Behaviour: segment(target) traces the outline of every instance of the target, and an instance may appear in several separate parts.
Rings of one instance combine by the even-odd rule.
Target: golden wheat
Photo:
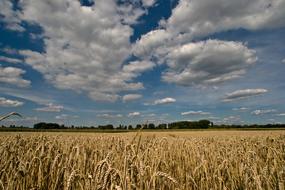
[[[47,133],[43,134],[33,133],[18,134],[12,133],[0,133],[0,189],[11,190],[17,189],[21,190],[30,189],[49,189],[56,190],[60,189],[73,190],[77,189],[98,190],[118,189],[122,190],[141,189],[160,189],[164,190],[181,189],[189,190],[196,189],[284,189],[285,183],[285,131],[235,132],[222,131],[214,132],[204,132],[145,133],[111,134],[79,134],[69,133],[59,134]]]

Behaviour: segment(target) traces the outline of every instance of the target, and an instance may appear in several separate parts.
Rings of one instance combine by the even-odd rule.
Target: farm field
[[[66,190],[71,189],[125,189],[216,189],[284,189],[285,185],[285,130],[263,131],[220,131],[146,132],[138,133],[134,132],[113,134],[107,133],[28,133],[4,132],[0,133],[0,189],[10,190],[19,189],[62,189]]]

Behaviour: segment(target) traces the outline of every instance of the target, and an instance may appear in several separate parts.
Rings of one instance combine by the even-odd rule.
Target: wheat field
[[[11,190],[42,189],[55,190],[60,189],[69,190],[74,189],[85,190],[108,189],[127,190],[136,189],[140,190],[157,189],[169,190],[176,189],[222,189],[277,189],[284,190],[285,184],[285,131],[202,131],[198,132],[160,132],[108,134],[76,133],[0,133],[0,189]]]

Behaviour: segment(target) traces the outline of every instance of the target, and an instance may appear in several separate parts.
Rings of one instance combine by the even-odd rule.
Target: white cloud
[[[143,10],[136,1],[134,1],[130,0],[130,1],[121,2],[120,6],[117,7],[118,11],[120,14],[120,18],[122,23],[125,24],[135,24],[139,21],[136,20],[146,13],[146,10]]]
[[[64,120],[68,118],[68,115],[66,114],[63,114],[55,116],[55,119],[60,120]]]
[[[31,82],[22,78],[22,75],[25,74],[25,71],[19,68],[11,67],[2,67],[0,64],[0,83],[5,83],[18,86],[19,87],[26,87],[30,86]]]
[[[122,98],[123,102],[127,102],[136,100],[141,98],[143,96],[139,94],[126,94],[128,95],[124,95]]]
[[[228,102],[226,101],[231,101],[238,100],[254,96],[260,95],[265,93],[269,91],[265,89],[244,89],[242,90],[238,90],[231,93],[228,93],[225,97],[223,101]]]
[[[285,113],[279,113],[281,114],[276,114],[276,116],[285,116]]]
[[[24,103],[20,101],[7,99],[3,97],[0,97],[0,107],[18,107],[23,105]]]
[[[91,91],[93,92],[89,92],[89,97],[94,100],[98,101],[102,101],[113,102],[117,101],[117,100],[120,96],[116,94],[112,94],[114,93],[110,94],[102,93],[103,92]]]
[[[277,111],[278,110],[272,109],[267,109],[265,110],[256,110],[252,112],[251,113],[251,114],[256,115],[260,115],[273,113]]]
[[[132,112],[128,114],[128,117],[131,117],[140,116],[140,112]]]
[[[210,34],[231,29],[246,28],[244,29],[254,30],[268,28],[276,28],[285,26],[285,0],[279,0],[272,1],[264,0],[250,0],[252,1],[244,0],[239,1],[217,0],[180,0],[176,8],[172,11],[172,15],[167,21],[166,26],[169,31],[176,34],[181,38],[190,36],[191,38],[196,37],[206,36]]]
[[[133,74],[135,75],[142,72],[152,69],[155,65],[153,62],[147,61],[134,61],[132,62],[131,62],[123,67],[123,72],[127,73],[128,74]]]
[[[239,108],[234,108],[231,110],[236,111],[246,111],[250,108],[245,107],[241,107]]]
[[[155,113],[152,113],[144,115],[144,117],[155,117],[157,115]]]
[[[121,118],[124,116],[121,114],[113,114],[105,113],[103,114],[98,114],[97,117],[107,119],[112,119]]]
[[[188,111],[187,112],[183,112],[180,114],[184,116],[185,115],[209,115],[212,113],[201,111]]]
[[[146,34],[141,36],[140,41],[139,39],[133,47],[133,51],[136,56],[145,57],[145,56],[149,56],[153,54],[157,51],[157,49],[170,40],[171,35],[163,30],[164,29],[160,29],[156,30],[153,30]]]
[[[285,63],[285,59],[284,59],[280,62]]]
[[[222,82],[236,78],[238,78],[245,74],[247,67],[256,62],[257,59],[255,55],[255,51],[251,50],[246,47],[241,43],[230,41],[208,40],[204,41],[195,43],[190,43],[174,49],[170,51],[167,57],[167,64],[170,68],[165,72],[164,72],[162,77],[164,81],[181,85],[188,86],[198,84],[213,84]]]
[[[148,7],[150,7],[154,5],[156,1],[157,0],[142,0],[143,6]]]
[[[204,42],[192,43],[194,39],[198,39],[215,33],[242,28],[250,30],[255,30],[281,27],[285,26],[285,0],[270,1],[266,0],[255,0],[251,1],[243,0],[239,1],[217,0],[212,1],[208,0],[180,0],[177,6],[172,11],[172,15],[166,20],[161,20],[159,29],[154,30],[142,36],[133,47],[133,53],[143,59],[156,58],[158,63],[167,63],[169,69],[163,74],[162,79],[168,82],[186,86],[192,85],[211,84],[235,79],[244,75],[249,65],[256,62],[257,58],[254,50],[248,49],[244,44],[236,42],[228,42],[213,40],[209,40]]]
[[[5,56],[0,56],[0,62],[5,62],[15,64],[23,62],[22,61],[22,60],[14,58],[4,57]]]
[[[176,99],[170,97],[166,97],[166,98],[155,100],[153,104],[154,105],[168,104],[176,102]]]
[[[1,0],[0,3],[0,21],[2,21],[6,24],[5,27],[10,30],[23,32],[25,29],[20,25],[21,23],[20,15],[20,11],[13,9],[13,3],[9,0]]]
[[[124,91],[132,91],[144,88],[141,82],[132,82],[140,73],[154,66],[151,62],[132,62],[125,66],[125,61],[131,54],[131,49],[130,38],[133,33],[133,29],[125,23],[136,19],[140,16],[135,16],[139,11],[134,3],[129,4],[125,3],[118,5],[114,0],[98,1],[91,7],[81,6],[79,1],[59,1],[55,0],[47,1],[27,0],[20,3],[23,12],[22,19],[26,21],[38,24],[43,28],[45,38],[44,43],[46,48],[44,53],[35,52],[26,50],[20,52],[25,58],[26,63],[30,65],[36,70],[42,73],[45,79],[60,89],[69,89],[85,93],[92,99],[100,101],[116,101],[119,97],[118,93]],[[128,12],[127,6],[132,6]]]
[[[9,47],[5,47],[1,49],[0,50],[0,51],[4,52],[4,53],[12,55],[17,54],[18,54],[18,50],[16,49],[14,49]]]
[[[238,116],[228,116],[224,118],[223,119],[221,122],[222,123],[226,123],[230,124],[237,123],[241,123],[242,122],[240,116],[236,115]]]
[[[80,116],[74,115],[63,114],[55,116],[55,119],[60,120],[75,119],[79,117]]]
[[[51,103],[48,104],[44,107],[34,109],[37,111],[46,112],[61,112],[64,108],[63,106],[59,105],[55,105]]]
[[[220,120],[220,117],[212,116],[208,117],[209,120]]]
[[[186,44],[193,40],[194,38],[207,36],[211,34],[232,29],[244,28],[250,30],[255,30],[267,28],[276,28],[285,26],[285,14],[283,10],[285,9],[285,4],[284,0],[269,1],[267,0],[254,0],[250,1],[244,0],[238,1],[216,0],[212,1],[208,0],[180,0],[177,6],[172,10],[172,14],[167,21],[163,19],[160,22],[160,30],[154,30],[142,36],[140,40],[137,42],[136,53],[147,52],[149,53],[157,47],[159,52],[162,49],[173,48],[177,45],[181,45]]]
[[[44,92],[40,91],[36,91],[36,92],[32,89],[24,89],[12,88],[0,87],[0,91],[7,95],[12,96],[19,98],[24,99],[28,101],[34,102],[38,104],[43,105],[47,104],[54,101]]]

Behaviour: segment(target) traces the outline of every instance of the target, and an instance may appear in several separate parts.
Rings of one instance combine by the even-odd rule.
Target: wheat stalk
[[[19,117],[23,117],[18,113],[14,112],[10,112],[12,113],[9,113],[3,116],[0,116],[0,121],[1,121],[10,117],[14,115]]]

